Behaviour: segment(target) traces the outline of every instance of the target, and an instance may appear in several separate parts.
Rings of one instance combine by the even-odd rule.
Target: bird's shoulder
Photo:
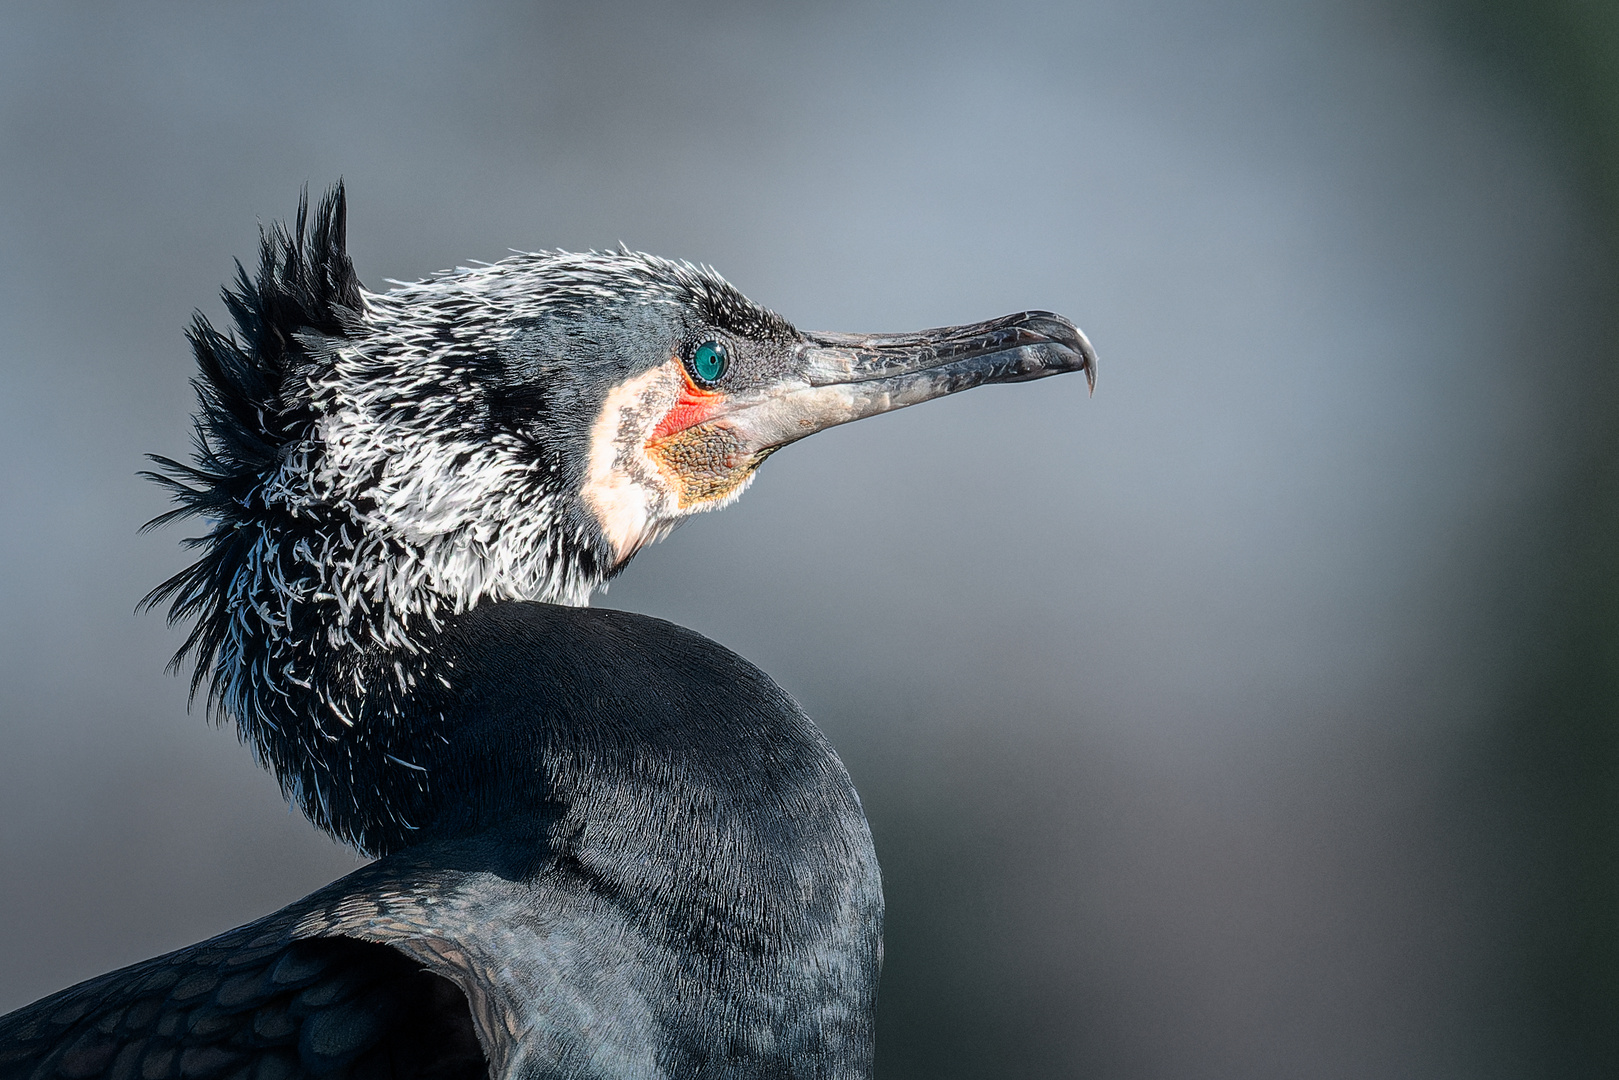
[[[692,666],[720,668],[731,674],[743,672],[767,679],[763,672],[733,651],[694,630],[652,615],[603,607],[578,607],[534,601],[507,600],[482,604],[450,620],[446,630],[434,645],[460,652],[472,647],[487,654],[504,654],[529,662],[544,661],[571,664],[583,659],[594,670],[620,675],[627,669],[649,669],[675,660],[684,669]]]
[[[653,616],[606,608],[570,607],[526,600],[483,604],[451,620],[433,647],[433,656],[462,704],[531,704],[538,700],[574,720],[617,712],[627,715],[655,710],[694,737],[712,730],[716,711],[734,717],[779,716],[798,728],[802,711],[768,674],[734,651],[693,630]]]

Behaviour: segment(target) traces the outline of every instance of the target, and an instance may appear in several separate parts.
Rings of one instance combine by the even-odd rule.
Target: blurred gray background
[[[1613,802],[1606,558],[1616,274],[1596,136],[1555,36],[1524,43],[1539,6],[1268,0],[1096,0],[1082,3],[550,4],[5,5],[0,25],[0,1010],[256,917],[353,868],[355,859],[291,814],[230,732],[211,727],[163,666],[180,637],[134,603],[183,562],[180,529],[135,533],[166,504],[134,475],[145,452],[186,453],[192,364],[179,332],[194,306],[219,320],[218,286],[300,191],[347,179],[357,270],[371,288],[517,248],[628,246],[713,264],[749,295],[809,329],[906,330],[1043,306],[1074,317],[1102,355],[1095,398],[1078,378],[981,391],[824,434],[772,460],[746,499],[646,552],[600,602],[676,619],[738,650],[780,679],[829,733],[861,786],[883,861],[890,904],[877,1062],[881,1077],[1488,1077],[1613,1075]]]

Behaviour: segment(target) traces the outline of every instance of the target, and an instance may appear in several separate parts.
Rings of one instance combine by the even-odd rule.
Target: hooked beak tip
[[[1098,366],[1096,353],[1094,348],[1086,336],[1076,328],[1075,330],[1082,358],[1082,368],[1087,384],[1089,395],[1094,395]]]
[[[1091,342],[1079,328],[1066,318],[1047,312],[1029,312],[1017,318],[1025,331],[1071,354],[1075,361],[1065,368],[1056,365],[1055,370],[1079,371],[1083,373],[1090,393],[1094,394],[1097,371],[1097,354]]]

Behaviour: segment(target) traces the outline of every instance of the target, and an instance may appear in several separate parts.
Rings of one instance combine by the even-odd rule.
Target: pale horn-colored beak
[[[792,373],[766,387],[733,393],[717,417],[739,441],[738,452],[757,460],[794,441],[824,429],[987,384],[1029,381],[1067,372],[1082,372],[1094,390],[1096,355],[1085,335],[1064,316],[1033,310],[981,323],[902,334],[853,334],[806,332],[797,348]]]

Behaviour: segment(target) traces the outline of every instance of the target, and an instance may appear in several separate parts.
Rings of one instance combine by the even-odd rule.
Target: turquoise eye
[[[696,380],[702,383],[714,383],[721,379],[728,369],[728,357],[726,347],[719,342],[709,341],[698,346],[692,355],[691,370]]]

